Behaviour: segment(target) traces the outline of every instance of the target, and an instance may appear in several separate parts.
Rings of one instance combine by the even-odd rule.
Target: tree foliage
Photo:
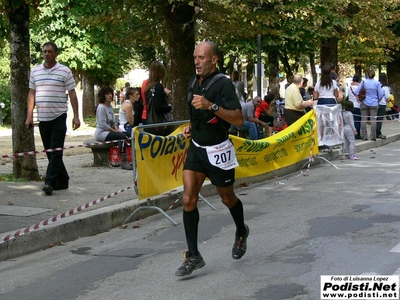
[[[129,68],[128,61],[132,56],[131,51],[126,44],[122,43],[124,31],[126,25],[121,22],[112,23],[108,21],[113,19],[115,14],[109,7],[105,1],[70,1],[48,0],[39,7],[41,14],[32,23],[32,44],[36,50],[41,49],[41,45],[48,40],[55,41],[62,51],[59,56],[58,60],[67,64],[73,71],[76,77],[80,79],[84,72],[89,72],[94,79],[96,84],[111,84],[115,79],[119,77]],[[95,26],[82,22],[91,15],[99,15],[103,17],[103,21]],[[41,61],[40,55],[40,51],[36,51],[34,61]]]

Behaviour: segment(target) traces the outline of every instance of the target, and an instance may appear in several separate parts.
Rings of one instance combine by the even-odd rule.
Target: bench
[[[86,148],[90,148],[93,154],[93,166],[98,167],[105,167],[103,166],[109,167],[110,165],[109,158],[110,152],[110,148],[117,144],[117,142],[113,143],[99,143],[99,141],[93,140],[86,140],[82,143]]]
[[[236,126],[232,125],[231,126],[228,131],[229,134],[237,136],[243,138],[248,138],[248,130],[239,130]]]
[[[237,136],[248,140],[249,136],[248,130],[239,130],[236,126],[232,125],[231,126],[228,131],[229,134]],[[264,128],[258,125],[257,126],[258,131],[259,129],[260,134],[260,138],[265,138],[266,136],[266,134]]]

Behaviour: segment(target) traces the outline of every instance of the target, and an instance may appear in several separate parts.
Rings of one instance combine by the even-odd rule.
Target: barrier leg
[[[345,153],[344,148],[344,142],[341,147],[341,153],[338,154],[334,156],[335,157],[331,160],[335,160],[336,158],[341,156],[342,157],[348,156],[349,154],[350,153]]]
[[[333,167],[337,169],[340,169],[337,166],[332,163],[327,159],[324,157],[316,155],[314,159],[321,159],[328,163],[329,164]],[[307,165],[310,163],[311,166],[311,163],[309,162],[305,163],[300,169],[301,170]]]
[[[201,198],[206,204],[212,208],[212,210],[216,210],[216,209],[208,200],[207,201],[205,197],[200,194],[199,193],[199,198]]]
[[[161,213],[170,221],[176,226],[180,224],[175,221],[164,211],[159,207],[155,206],[152,206],[150,202],[150,199],[147,199],[147,205],[145,206],[141,206],[134,210],[122,224],[123,225],[124,225],[129,222],[132,217],[138,212],[145,209],[155,210]]]
[[[328,163],[329,164],[333,167],[337,169],[339,169],[337,166],[332,163],[327,159],[326,158],[321,156],[322,157],[318,156],[315,158],[321,159]]]
[[[205,197],[200,194],[199,193],[199,198],[203,201],[210,207],[212,208],[210,209],[216,210],[216,209]],[[183,196],[181,196],[176,200],[174,201],[168,209],[169,210],[171,209],[178,203],[182,200]]]

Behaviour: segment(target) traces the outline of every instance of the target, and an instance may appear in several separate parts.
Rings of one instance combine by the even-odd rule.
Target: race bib
[[[209,161],[212,165],[219,168],[223,170],[229,170],[239,166],[236,157],[235,150],[232,144],[228,138],[227,140],[218,145],[210,146],[206,146],[204,147],[199,145],[192,140],[196,146],[201,147],[206,149]]]

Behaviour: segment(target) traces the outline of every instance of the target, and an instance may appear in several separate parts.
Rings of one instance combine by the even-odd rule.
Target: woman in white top
[[[126,131],[126,135],[131,136],[132,129],[134,125],[136,116],[136,112],[134,110],[134,103],[138,101],[140,97],[140,94],[138,89],[134,88],[128,88],[126,92],[126,99],[122,104],[119,111],[119,130],[125,133]]]
[[[335,80],[332,80],[331,73],[331,65],[325,65],[322,70],[321,80],[316,83],[314,90],[313,97],[314,101],[318,100],[317,105],[331,105],[337,104],[337,98],[339,97],[339,93],[338,86]]]
[[[360,75],[356,74],[353,77],[352,81],[350,84],[348,91],[348,100],[352,102],[353,102],[354,108],[352,111],[353,115],[354,123],[357,133],[355,137],[357,139],[361,139],[361,130],[360,132],[361,126],[361,115],[360,104],[355,93],[356,90],[361,81],[361,79]]]
[[[388,83],[388,81],[386,73],[381,73],[379,76],[379,82],[381,83],[382,89],[384,93],[383,97],[380,99],[379,104],[377,116],[376,137],[378,138],[385,139],[386,137],[387,136],[383,135],[381,131],[382,127],[382,121],[383,119],[386,114],[386,110],[387,100],[389,99],[390,95],[390,91]]]

